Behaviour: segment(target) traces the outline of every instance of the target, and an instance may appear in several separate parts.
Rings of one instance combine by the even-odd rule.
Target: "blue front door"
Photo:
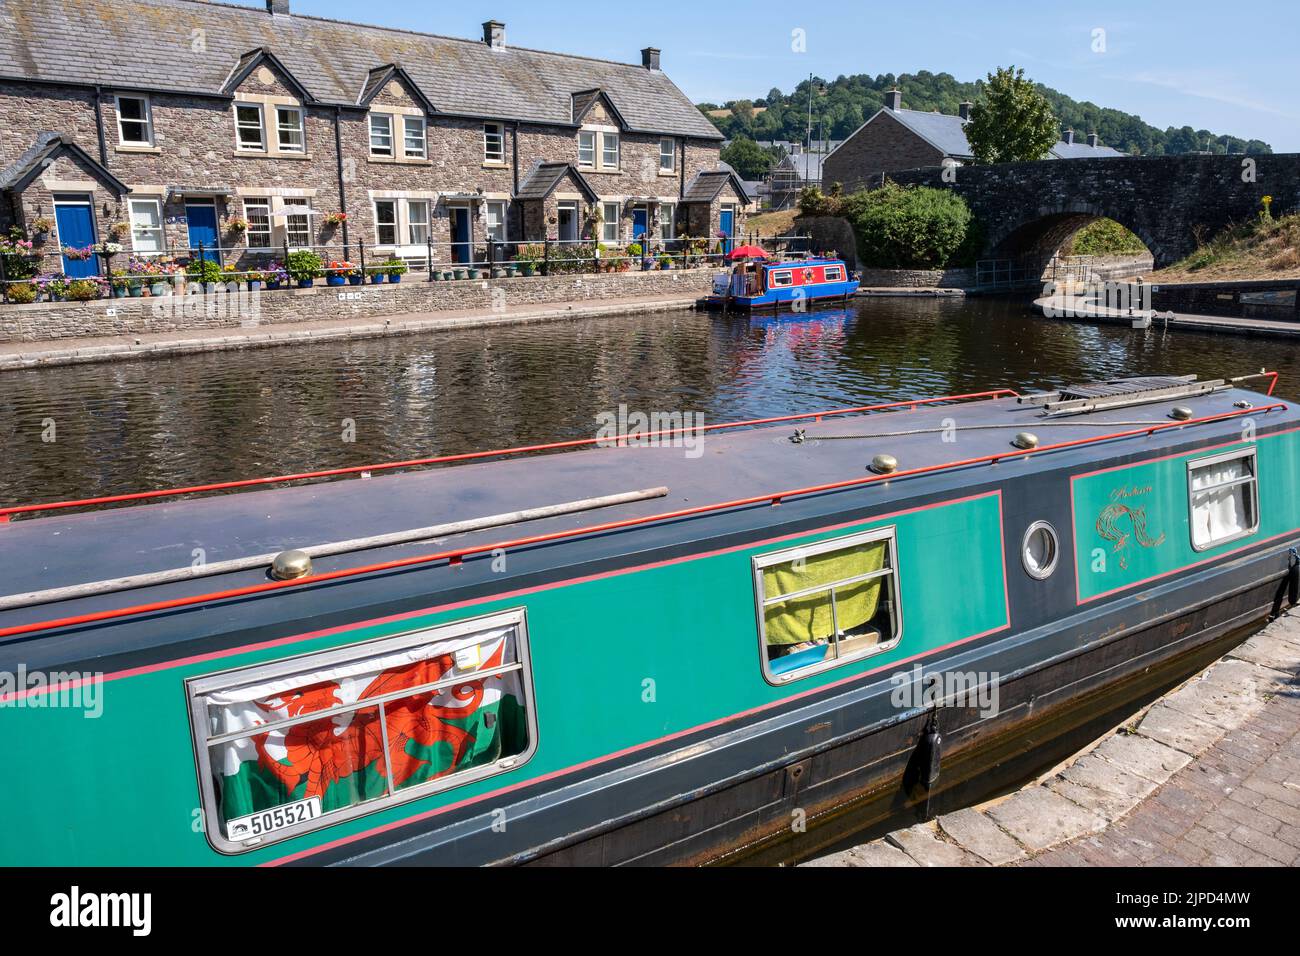
[[[451,221],[452,243],[452,261],[459,264],[464,263],[469,263],[471,258],[470,253],[469,214],[467,209],[456,207],[449,210]]]
[[[722,249],[723,253],[729,253],[732,247],[732,243],[730,238],[733,234],[734,222],[734,211],[729,208],[723,208],[720,213],[720,232],[724,234],[727,238],[722,241]]]
[[[643,240],[647,235],[648,219],[648,210],[644,207],[636,207],[633,211],[633,215],[632,236],[634,240],[639,241]]]
[[[203,251],[203,258],[219,263],[217,218],[214,204],[185,205],[191,256],[198,256],[201,247]]]
[[[83,248],[94,245],[95,239],[92,211],[89,202],[65,203],[61,202],[55,205],[55,216],[59,243],[62,247]],[[88,259],[73,259],[63,256],[63,271],[69,278],[83,278],[98,274],[98,257],[92,256]]]

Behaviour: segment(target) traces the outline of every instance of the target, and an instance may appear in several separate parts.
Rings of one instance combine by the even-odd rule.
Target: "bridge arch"
[[[1109,208],[1105,205],[1086,202],[1070,202],[1025,211],[1023,221],[1018,224],[1010,222],[1000,228],[999,233],[985,236],[986,247],[994,256],[1041,258],[1045,260],[1055,254],[1069,238],[1083,228],[1101,219],[1111,219],[1133,232],[1143,243],[1156,261],[1170,261],[1171,251],[1161,249],[1161,240],[1140,217],[1131,215],[1131,210]]]

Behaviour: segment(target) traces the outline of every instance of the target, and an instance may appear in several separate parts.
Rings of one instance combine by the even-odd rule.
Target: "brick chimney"
[[[1096,132],[1088,134],[1087,139],[1087,143],[1089,147],[1096,148],[1099,146],[1099,136]]]
[[[885,107],[891,110],[896,111],[901,109],[901,92],[897,89],[891,89],[885,95]]]
[[[505,23],[493,20],[483,22],[483,41],[493,49],[504,49],[506,44],[505,33]]]
[[[660,70],[660,57],[661,53],[660,49],[652,47],[648,47],[641,50],[642,64],[645,69],[655,71]]]
[[[1074,144],[1075,140],[1074,138],[1075,134],[1073,129],[1067,129],[1063,136],[1063,142],[1067,144]]]
[[[267,12],[271,14],[290,15],[290,0],[266,0],[266,4]]]
[[[970,101],[959,103],[959,116],[963,121],[967,121],[970,119],[970,115],[973,104]]]

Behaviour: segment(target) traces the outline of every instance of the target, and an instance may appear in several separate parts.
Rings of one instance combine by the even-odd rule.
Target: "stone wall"
[[[1220,316],[1261,318],[1300,321],[1300,279],[1252,281],[1154,284],[1151,293],[1152,307],[1158,311]]]
[[[107,299],[83,303],[46,303],[0,306],[0,342],[33,341],[208,329],[243,329],[293,323],[459,311],[498,312],[512,308],[578,301],[678,295],[686,299],[708,293],[716,268],[681,270],[431,282],[409,275],[398,285],[329,286],[250,293],[245,291],[154,297]]]
[[[1051,255],[1068,236],[1099,217],[1111,218],[1133,231],[1153,254],[1155,267],[1165,267],[1193,252],[1199,237],[1211,238],[1230,224],[1258,216],[1264,195],[1272,195],[1274,216],[1300,210],[1300,154],[1271,154],[1246,157],[1189,155],[1085,159],[963,166],[956,170],[955,182],[945,182],[940,166],[891,173],[890,179],[904,185],[922,185],[950,189],[964,197],[983,227],[989,253],[996,256]]]
[[[975,287],[975,270],[970,268],[959,268],[940,270],[896,270],[867,268],[860,270],[862,288],[943,288],[966,289]]]

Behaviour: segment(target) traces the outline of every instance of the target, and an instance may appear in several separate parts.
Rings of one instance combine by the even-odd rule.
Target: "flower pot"
[[[170,284],[164,281],[157,281],[150,284],[150,291],[151,295],[156,297],[169,295],[171,292],[171,288]]]
[[[279,290],[281,287],[281,282],[277,280],[269,280],[267,283],[267,290]]]
[[[469,270],[462,268],[457,268],[453,270],[455,279],[462,280],[467,278],[469,274]]]
[[[504,268],[500,267],[493,267],[491,270],[491,277],[497,279],[505,277],[506,272]]]
[[[351,275],[347,277],[349,284],[354,285],[361,285],[363,281],[363,277],[358,274],[354,275]]]
[[[388,274],[388,281],[391,283],[400,283],[402,278],[402,274]]]
[[[482,275],[481,270],[474,268],[468,270],[468,278],[475,280],[480,279]]]
[[[508,277],[513,278],[518,275],[519,269],[517,265],[511,264],[505,268],[507,278]]]
[[[128,290],[130,297],[142,297],[143,288],[141,285],[131,285]]]
[[[346,284],[346,277],[341,275],[331,275],[327,277],[327,285],[332,286],[341,286]]]
[[[262,288],[263,282],[260,280],[251,280],[247,283],[249,292],[258,291]]]
[[[531,277],[536,275],[536,266],[530,263],[525,265],[523,268],[523,275]]]
[[[127,296],[127,289],[124,287],[115,287],[112,288],[112,297],[117,298],[122,298]]]
[[[382,274],[372,274],[370,277],[371,284],[380,284],[384,282],[386,278],[386,276]]]
[[[311,288],[314,284],[314,278],[303,278],[298,280],[298,288]]]

